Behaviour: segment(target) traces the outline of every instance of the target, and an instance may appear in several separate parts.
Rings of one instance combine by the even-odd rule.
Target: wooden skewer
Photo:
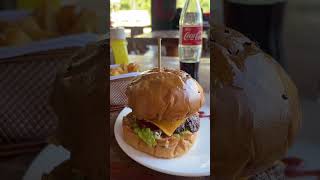
[[[161,70],[161,38],[158,38],[158,66],[160,72]]]

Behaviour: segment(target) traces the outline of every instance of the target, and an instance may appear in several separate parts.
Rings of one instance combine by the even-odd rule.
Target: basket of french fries
[[[125,64],[117,65],[119,64],[111,65],[110,68],[110,105],[113,107],[122,107],[126,105],[127,103],[127,98],[125,94],[125,91],[127,86],[132,80],[132,79],[140,74],[138,65],[133,63],[129,63],[131,64]]]
[[[95,11],[85,8],[81,8],[76,4],[54,6],[50,0],[40,0],[40,6],[32,11],[16,10],[4,11],[0,11],[0,47],[22,46],[36,41],[43,41],[57,38],[63,36],[86,33],[98,33],[98,19]]]

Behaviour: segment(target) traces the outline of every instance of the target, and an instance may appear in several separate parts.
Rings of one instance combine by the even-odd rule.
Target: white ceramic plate
[[[116,139],[119,145],[124,152],[131,158],[137,162],[149,168],[163,173],[180,176],[198,177],[199,176],[210,176],[210,119],[201,119],[200,130],[196,142],[190,150],[190,151],[181,157],[172,159],[161,159],[153,157],[145,153],[139,151],[135,149],[126,143],[123,138],[122,121],[124,116],[131,112],[131,108],[124,108],[118,116],[115,123],[114,131]]]
[[[50,173],[53,169],[62,163],[70,158],[70,152],[65,149],[61,146],[57,146],[52,144],[50,144],[44,148],[32,162],[25,174],[23,178],[23,180],[41,180],[43,175],[46,174]]]

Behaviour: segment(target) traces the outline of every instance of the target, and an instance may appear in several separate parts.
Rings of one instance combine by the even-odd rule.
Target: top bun
[[[203,88],[188,74],[180,70],[166,69],[160,69],[156,68],[142,74],[142,75],[133,80],[131,84],[127,87],[126,94],[128,98],[128,105],[133,111],[137,119],[152,121],[174,121],[184,119],[189,116],[196,113],[204,103],[204,97]]]

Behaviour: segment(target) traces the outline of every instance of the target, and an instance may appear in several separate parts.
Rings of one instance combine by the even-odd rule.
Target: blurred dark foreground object
[[[286,65],[283,53],[283,49],[282,34],[284,14],[287,2],[287,0],[280,0],[260,1],[260,3],[256,1],[236,0],[224,0],[224,17],[225,25],[238,31],[239,31],[253,40],[256,41],[262,50],[269,54],[285,68],[286,68]]]
[[[21,144],[32,142],[43,142],[56,128],[57,118],[49,104],[48,100],[52,91],[52,85],[56,77],[57,72],[64,62],[64,58],[71,56],[73,52],[76,48],[67,48],[63,49],[51,50],[22,55],[16,57],[4,58],[0,58],[0,113],[0,147],[13,146],[19,147],[19,151],[15,151],[18,153],[12,153],[12,151],[5,151],[2,149],[1,153],[9,153],[13,156],[22,152]],[[3,52],[4,51],[0,51],[1,56]]]
[[[0,156],[7,154],[15,155],[23,153],[25,148],[20,145],[27,143],[36,143],[43,142],[55,131],[57,124],[57,116],[50,105],[49,101],[57,74],[73,54],[90,42],[96,42],[98,37],[94,36],[79,35],[67,38],[62,38],[55,41],[45,41],[36,43],[18,48],[0,48],[0,138]],[[9,147],[16,147],[15,154],[10,150],[5,151],[3,147]],[[35,148],[28,145],[27,151]]]
[[[297,157],[289,157],[285,158],[281,161],[285,163],[286,167],[285,171],[286,177],[295,178],[310,177],[317,177],[319,180],[320,176],[320,169],[306,169],[304,166],[304,160]]]
[[[82,47],[93,39],[81,36],[84,42],[79,43],[69,43],[72,39],[63,40],[62,46],[56,46],[56,44],[47,44],[41,43],[47,47],[38,49],[39,46],[28,46],[30,51],[21,53],[13,53],[12,49],[8,48],[9,53],[1,54],[5,51],[0,51],[0,154],[1,164],[0,162],[1,179],[9,179],[22,176],[32,159],[43,147],[47,145],[47,139],[55,133],[58,122],[58,118],[49,101],[53,91],[57,94],[58,82],[67,82],[64,84],[66,90],[59,94],[58,100],[54,98],[54,102],[61,100],[67,103],[61,105],[67,112],[65,116],[58,114],[59,118],[63,120],[64,124],[60,121],[60,126],[70,128],[69,138],[75,140],[72,145],[68,139],[50,141],[49,143],[63,143],[67,149],[74,153],[72,158],[79,160],[72,160],[67,165],[72,167],[75,174],[79,174],[76,169],[81,169],[80,174],[85,174],[89,178],[91,174],[99,171],[99,177],[104,176],[106,161],[106,154],[105,142],[106,135],[100,135],[106,131],[106,126],[102,126],[101,123],[106,123],[105,104],[99,104],[95,105],[94,103],[108,103],[102,99],[106,96],[105,87],[106,65],[108,53],[104,50],[110,48],[107,46],[94,44],[80,51]],[[89,171],[92,169],[83,167],[84,161],[88,166],[95,167],[95,171]],[[85,158],[90,158],[90,160],[78,159],[81,155]],[[75,117],[75,113],[79,113],[79,118]],[[67,80],[63,81],[65,72]],[[89,119],[89,111],[93,114]],[[93,92],[94,94],[86,94],[86,92]],[[78,101],[73,101],[76,97]],[[79,109],[80,105],[84,109]],[[76,146],[78,150],[74,150]],[[73,57],[70,62],[70,57]]]
[[[239,179],[243,177],[251,177],[252,174],[263,172],[271,166],[277,161],[283,158],[288,150],[293,144],[298,131],[301,125],[302,115],[301,107],[297,89],[295,85],[288,75],[272,57],[266,54],[249,39],[240,33],[232,29],[213,25],[210,32],[211,38],[211,59],[215,65],[213,68],[213,79],[211,78],[213,93],[213,107],[216,107],[212,114],[216,119],[213,131],[215,132],[213,138],[215,150],[213,154],[213,168],[212,175],[219,179]],[[258,180],[269,180],[273,179],[280,180],[284,180],[284,172],[276,178],[261,178]]]
[[[107,172],[107,155],[107,124],[106,117],[107,95],[109,94],[106,87],[107,77],[106,69],[107,65],[107,56],[106,49],[109,49],[109,39],[89,45],[75,54],[62,72],[60,72],[56,80],[55,86],[52,98],[52,102],[54,109],[59,117],[58,130],[55,136],[50,139],[52,143],[61,145],[72,153],[69,161],[65,162],[63,166],[59,167],[49,175],[45,175],[44,179],[68,179],[72,179],[76,177],[82,179],[107,179],[106,170]]]
[[[175,16],[177,11],[176,8],[176,0],[152,0],[151,3],[151,9],[152,25],[152,29],[153,31],[160,30],[168,30],[172,29],[172,25],[171,21],[173,20]]]

